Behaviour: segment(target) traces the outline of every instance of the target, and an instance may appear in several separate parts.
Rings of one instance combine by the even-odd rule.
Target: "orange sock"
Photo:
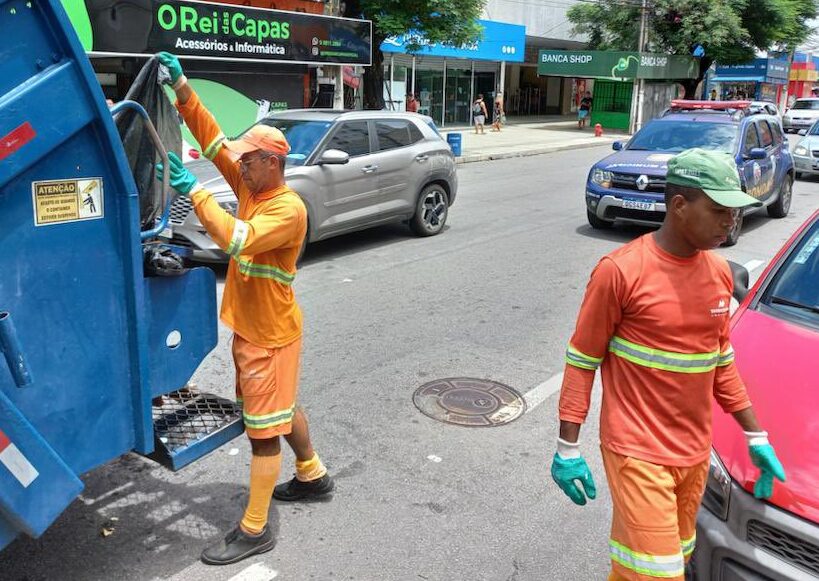
[[[324,476],[327,472],[326,468],[321,461],[317,453],[314,453],[313,458],[306,461],[296,461],[296,478],[301,481],[306,482],[318,479]]]
[[[268,520],[268,514],[273,490],[278,479],[281,466],[281,453],[273,456],[259,456],[253,455],[251,460],[250,481],[250,492],[248,504],[240,526],[247,532],[254,534],[262,532]]]

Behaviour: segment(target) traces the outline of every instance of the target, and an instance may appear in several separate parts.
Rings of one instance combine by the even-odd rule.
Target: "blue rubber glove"
[[[180,62],[176,56],[167,52],[160,52],[156,55],[161,64],[168,68],[171,78],[171,83],[174,84],[182,77],[183,73]]]
[[[773,448],[770,444],[749,445],[749,451],[753,464],[761,470],[761,474],[756,483],[754,489],[754,496],[759,499],[767,499],[772,496],[774,483],[774,477],[784,483],[786,478],[784,469]]]
[[[590,470],[586,462],[582,457],[574,458],[563,458],[556,452],[551,468],[551,474],[555,482],[574,503],[581,506],[587,504],[587,498],[592,500],[596,498],[596,487]],[[583,492],[581,489],[575,481],[580,481],[583,487]]]
[[[174,152],[168,152],[169,164],[170,167],[169,180],[170,185],[180,193],[184,195],[188,195],[198,183],[196,176],[185,167],[183,163]],[[162,163],[156,164],[156,175],[158,180],[162,181],[164,168]]]

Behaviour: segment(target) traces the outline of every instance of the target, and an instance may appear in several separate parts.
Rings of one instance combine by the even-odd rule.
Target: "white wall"
[[[566,12],[571,5],[578,2],[570,0],[487,0],[484,12],[484,19],[522,25],[526,26],[526,35],[530,36],[553,39],[583,41],[581,37],[573,38],[570,33],[571,26],[566,17]]]

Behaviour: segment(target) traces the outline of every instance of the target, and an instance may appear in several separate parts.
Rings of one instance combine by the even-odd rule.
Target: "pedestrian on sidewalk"
[[[296,401],[301,351],[302,315],[292,288],[298,256],[306,235],[307,217],[303,200],[285,184],[284,171],[289,145],[280,130],[263,124],[255,125],[237,140],[227,141],[211,113],[206,109],[188,83],[176,56],[160,52],[158,58],[169,70],[177,101],[176,105],[200,145],[205,156],[216,165],[240,201],[236,217],[224,210],[174,153],[169,154],[171,185],[184,195],[190,196],[195,212],[208,233],[230,257],[220,319],[234,331],[232,350],[236,372],[236,393],[252,450],[249,500],[241,521],[221,542],[204,550],[201,557],[206,564],[226,565],[272,549],[275,542],[267,522],[271,495],[284,502],[325,495],[333,491],[333,481],[312,446],[306,417]],[[276,486],[281,466],[280,436],[284,437],[296,455],[296,475],[290,482]]]
[[[597,496],[590,469],[580,453],[578,436],[588,412],[595,370],[602,369],[603,393],[600,427],[601,452],[614,506],[609,546],[611,569],[609,581],[658,579],[684,580],[684,566],[694,549],[697,513],[708,473],[711,445],[711,394],[727,414],[731,413],[745,433],[751,459],[761,471],[754,490],[758,499],[771,497],[774,477],[784,482],[784,470],[758,422],[735,364],[729,333],[729,306],[733,287],[731,271],[725,259],[710,251],[726,240],[741,207],[762,205],[742,191],[734,158],[719,152],[692,148],[668,161],[665,220],[659,231],[641,237],[602,258],[593,271],[566,354],[566,364],[559,405],[560,434],[550,473],[558,485],[578,506]]]
[[[502,91],[498,91],[495,96],[494,102],[493,113],[493,131],[500,132],[504,114],[503,99]]]
[[[419,105],[418,101],[414,95],[410,93],[406,98],[406,111],[414,113],[418,111]]]
[[[486,105],[484,101],[483,94],[479,94],[472,105],[473,122],[475,127],[475,134],[484,134],[484,124],[488,115]]]
[[[588,119],[590,115],[593,104],[593,99],[590,92],[587,91],[581,100],[578,111],[578,128],[581,129],[585,128]]]

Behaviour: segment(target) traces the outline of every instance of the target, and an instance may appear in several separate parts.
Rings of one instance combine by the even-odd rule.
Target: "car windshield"
[[[812,125],[809,131],[809,135],[819,135],[819,123],[814,123],[816,124]]]
[[[275,127],[282,131],[290,144],[291,150],[287,158],[288,165],[295,166],[302,166],[332,125],[332,121],[315,121],[270,117],[263,120],[264,124]]]
[[[792,109],[800,110],[798,109],[804,110],[808,109],[817,110],[819,109],[819,100],[797,100],[793,106]]]
[[[790,254],[777,273],[770,287],[765,293],[762,302],[786,317],[807,322],[813,326],[819,327],[819,219],[810,228],[799,244]]]
[[[738,131],[737,125],[727,123],[700,122],[680,120],[651,122],[639,131],[628,144],[627,150],[636,150],[678,152],[692,148],[699,148],[729,152],[734,152]]]

